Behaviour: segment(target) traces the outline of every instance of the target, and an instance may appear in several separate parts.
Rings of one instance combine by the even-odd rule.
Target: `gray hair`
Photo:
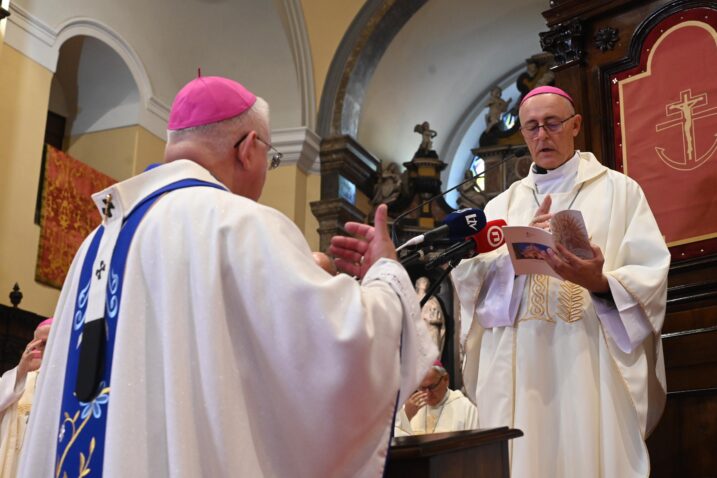
[[[251,130],[256,130],[262,136],[269,136],[269,105],[264,99],[257,97],[253,106],[248,110],[235,117],[213,123],[176,130],[167,130],[167,144],[169,145],[188,139],[200,141],[218,150],[222,150],[232,147],[239,138],[231,135],[238,131],[243,134]]]
[[[444,367],[436,365],[432,365],[432,369],[439,373],[440,376],[442,377],[448,375],[448,373],[447,371]]]

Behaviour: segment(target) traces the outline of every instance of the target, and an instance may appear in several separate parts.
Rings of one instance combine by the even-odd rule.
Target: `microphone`
[[[449,247],[437,257],[427,262],[425,268],[429,270],[456,259],[470,258],[477,254],[489,252],[496,249],[505,243],[502,227],[507,225],[506,221],[499,219],[488,222],[480,232],[471,236],[466,240]]]
[[[503,245],[505,242],[504,236],[502,228],[507,225],[506,221],[502,219],[498,219],[487,222],[484,228],[477,234],[470,237],[475,241],[477,253],[483,253],[492,251]]]
[[[453,241],[462,239],[483,229],[486,223],[485,215],[482,210],[474,208],[467,208],[452,212],[445,217],[444,224],[425,233],[411,239],[397,248],[397,252],[406,247],[420,244],[426,241],[430,242],[443,237],[447,236]]]

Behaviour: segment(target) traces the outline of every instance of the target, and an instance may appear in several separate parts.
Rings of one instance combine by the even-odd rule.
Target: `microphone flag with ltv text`
[[[406,247],[432,241],[446,237],[452,241],[457,241],[476,233],[483,229],[486,223],[486,217],[482,210],[475,208],[467,208],[452,212],[445,217],[444,224],[425,233],[411,239],[397,248],[397,252]]]

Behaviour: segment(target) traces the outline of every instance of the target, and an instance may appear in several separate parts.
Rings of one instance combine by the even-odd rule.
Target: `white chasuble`
[[[477,411],[474,404],[458,390],[448,389],[443,399],[435,406],[422,406],[410,422],[403,407],[397,415],[394,436],[404,436],[467,430],[479,429]]]
[[[460,303],[462,340],[466,348],[464,379],[469,396],[475,398],[481,427],[511,426],[522,430],[526,435],[511,442],[511,476],[518,478],[580,478],[647,477],[650,469],[649,458],[644,441],[663,411],[665,396],[664,366],[660,336],[665,311],[666,283],[670,255],[638,183],[599,164],[591,153],[577,153],[567,171],[577,164],[577,174],[568,174],[548,191],[536,189],[533,173],[490,202],[486,208],[487,219],[505,219],[509,225],[528,225],[547,191],[553,198],[552,213],[570,207],[582,211],[591,241],[600,247],[605,257],[603,271],[608,278],[614,303],[594,296],[575,284],[540,275],[515,277],[506,247],[461,263],[452,276]]]
[[[38,375],[38,371],[31,371],[21,380],[17,382],[17,367],[5,372],[0,379],[0,477],[14,478],[16,474],[28,419],[31,409],[34,396],[36,380]]]
[[[384,259],[373,265],[361,283],[344,274],[332,277],[315,264],[309,247],[296,226],[280,212],[242,197],[212,187],[193,187],[170,192],[155,203],[138,227],[129,250],[117,326],[107,416],[103,477],[278,477],[379,476],[383,473],[398,390],[403,401],[418,385],[438,353],[421,318],[416,295],[406,271],[397,262]],[[85,241],[75,258],[58,303],[21,459],[20,477],[54,476],[60,407],[79,271],[89,243]],[[191,178],[217,183],[210,173],[195,163],[181,159],[153,169],[93,196],[99,207],[108,191],[120,203],[116,210],[129,211],[151,192],[176,181]]]

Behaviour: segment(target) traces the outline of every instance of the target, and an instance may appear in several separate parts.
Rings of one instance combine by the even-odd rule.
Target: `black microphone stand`
[[[424,296],[420,302],[421,309],[429,299],[434,296],[443,281],[448,275],[458,264],[463,258],[455,258],[448,261],[448,265],[439,277],[435,280],[427,290]]]

